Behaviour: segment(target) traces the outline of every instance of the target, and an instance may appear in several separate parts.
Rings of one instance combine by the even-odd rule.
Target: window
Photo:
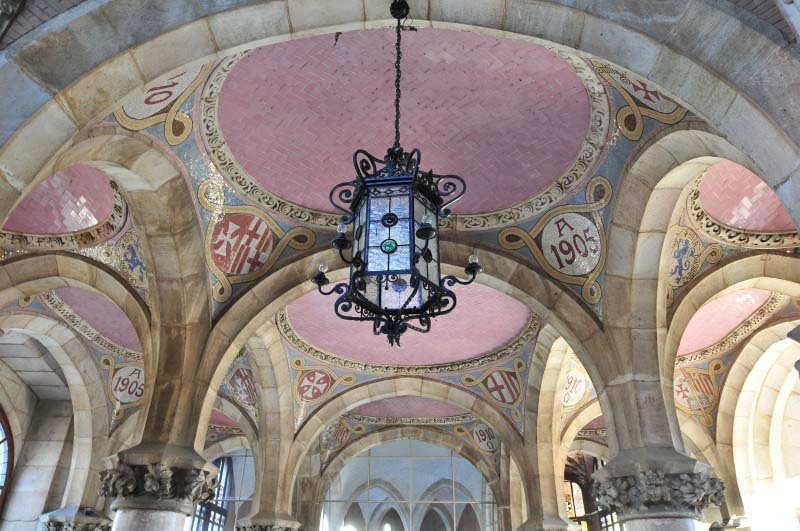
[[[4,411],[0,408],[0,515],[2,512],[7,492],[7,488],[10,484],[13,465],[13,440],[9,423]]]
[[[188,518],[183,531],[224,531],[232,529],[238,514],[248,511],[252,498],[254,482],[254,467],[252,454],[248,449],[240,452],[219,458],[212,463],[219,469],[218,484],[213,497],[210,501],[198,505],[192,518]]]
[[[419,441],[405,439],[382,444],[351,459],[333,481],[326,495],[319,527],[320,531],[497,531],[497,509],[491,489],[482,474],[472,463],[446,447]]]

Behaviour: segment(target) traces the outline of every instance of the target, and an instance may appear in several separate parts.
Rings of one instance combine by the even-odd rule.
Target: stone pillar
[[[643,452],[621,452],[607,467],[596,472],[594,486],[601,508],[617,513],[624,531],[697,531],[707,529],[698,521],[704,508],[710,505],[721,505],[724,501],[724,486],[721,481],[708,475],[709,468],[671,449],[648,449],[646,459]]]
[[[205,466],[177,466],[163,462],[152,464],[142,464],[126,463],[121,461],[113,468],[100,473],[100,495],[114,498],[111,508],[115,513],[112,531],[139,531],[149,529],[164,531],[183,531],[186,517],[192,514],[197,503],[209,500],[213,495],[216,484],[215,472]]]

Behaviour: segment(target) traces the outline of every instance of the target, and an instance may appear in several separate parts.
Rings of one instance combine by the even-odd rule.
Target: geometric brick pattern
[[[755,232],[790,232],[795,230],[794,224],[779,197],[767,183],[743,166],[730,161],[722,161],[713,165],[706,172],[700,184],[700,201],[707,214],[715,220],[730,226]]]
[[[385,417],[393,418],[402,417],[432,417],[436,418],[463,415],[468,413],[461,408],[438,400],[422,397],[393,397],[367,403],[354,409],[353,413],[364,416]]]
[[[140,352],[142,347],[135,330],[126,314],[114,303],[102,295],[78,288],[57,288],[54,293],[77,314],[97,331],[108,339],[128,349]]]
[[[405,148],[421,147],[423,169],[462,175],[468,182],[468,192],[455,207],[459,213],[485,212],[503,208],[542,191],[573,163],[589,129],[589,100],[584,85],[571,66],[552,51],[533,43],[467,32],[425,29],[403,34],[402,141]],[[226,76],[219,99],[218,115],[221,133],[240,166],[264,187],[283,198],[306,207],[329,211],[328,190],[340,181],[353,178],[352,151],[361,147],[381,157],[393,140],[394,34],[389,28],[344,33],[335,47],[333,36],[320,36],[258,48],[240,60]]]
[[[308,343],[329,353],[361,362],[397,365],[424,365],[448,363],[469,359],[495,350],[516,339],[527,327],[531,313],[528,306],[513,297],[493,288],[476,283],[471,285],[457,288],[458,305],[452,313],[439,317],[428,334],[411,333],[404,335],[400,346],[390,347],[383,337],[375,336],[369,324],[341,320],[334,314],[332,301],[315,291],[306,294],[287,305],[287,315],[295,331]],[[480,307],[479,313],[473,310]]]
[[[678,352],[679,357],[705,348],[716,343],[724,338],[769,299],[771,292],[759,289],[747,289],[736,291],[723,296],[704,305],[694,315],[687,326],[681,340]]]
[[[86,229],[105,219],[111,212],[114,201],[114,195],[106,175],[93,167],[83,164],[76,164],[56,173],[38,185],[19,203],[6,222],[4,230],[26,233],[51,234],[61,234]]]
[[[30,31],[43,24],[52,18],[83,2],[85,0],[27,0],[26,5],[17,17],[0,43],[0,49],[4,48]]]

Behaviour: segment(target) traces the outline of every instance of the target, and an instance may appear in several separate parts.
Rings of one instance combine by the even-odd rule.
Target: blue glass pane
[[[389,263],[389,256],[380,249],[380,240],[376,246],[370,246],[368,250],[368,260],[367,271],[374,272],[387,271]]]
[[[409,219],[409,196],[405,195],[403,196],[396,196],[392,198],[391,205],[391,211],[396,214],[398,218],[403,219]]]
[[[370,221],[380,221],[385,214],[391,211],[390,198],[386,197],[382,198],[370,198]]]
[[[420,458],[412,461],[413,487],[413,499],[425,501],[453,501],[453,481],[451,458]]]
[[[386,227],[379,221],[371,221],[369,225],[369,242],[370,246],[378,246],[381,242],[390,237],[390,229]]]
[[[406,220],[399,220],[397,224],[389,229],[389,237],[393,238],[401,245],[406,245],[410,243],[410,227],[409,220],[405,219]]]
[[[409,270],[412,259],[411,253],[411,249],[409,245],[398,245],[397,249],[389,255],[389,269],[393,271],[405,270]],[[400,243],[398,239],[398,244]]]

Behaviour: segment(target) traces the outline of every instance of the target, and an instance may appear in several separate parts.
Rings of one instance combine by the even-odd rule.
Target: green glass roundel
[[[397,242],[393,239],[385,239],[381,244],[381,249],[384,253],[389,254],[395,252],[398,246]]]

